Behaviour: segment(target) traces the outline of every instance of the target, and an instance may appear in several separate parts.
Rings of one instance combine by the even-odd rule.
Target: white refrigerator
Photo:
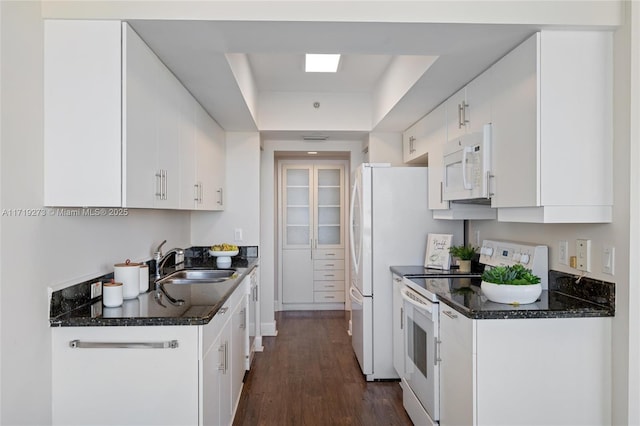
[[[356,168],[351,196],[349,228],[350,234],[351,276],[350,295],[352,312],[350,327],[353,347],[363,373],[368,381],[383,379],[394,379],[399,378],[393,366],[392,333],[392,276],[389,268],[393,265],[423,265],[428,233],[454,234],[453,244],[463,244],[463,221],[438,220],[432,219],[432,213],[428,208],[427,167],[394,167],[366,163]]]

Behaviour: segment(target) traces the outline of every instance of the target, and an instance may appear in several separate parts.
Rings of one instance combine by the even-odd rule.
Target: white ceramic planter
[[[508,304],[526,304],[533,303],[540,297],[542,290],[541,284],[521,285],[510,285],[489,283],[482,280],[481,289],[486,298],[493,302]]]

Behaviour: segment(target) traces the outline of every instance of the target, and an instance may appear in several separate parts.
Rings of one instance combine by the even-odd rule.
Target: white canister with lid
[[[103,306],[110,308],[121,306],[123,303],[123,286],[121,282],[116,282],[113,280],[110,282],[103,284]]]
[[[147,264],[145,263],[141,263],[139,269],[139,291],[140,293],[144,293],[148,291],[149,289],[149,268]]]
[[[133,263],[128,259],[123,263],[114,264],[114,278],[116,282],[121,282],[123,286],[123,297],[125,300],[135,298],[140,294],[140,263]]]

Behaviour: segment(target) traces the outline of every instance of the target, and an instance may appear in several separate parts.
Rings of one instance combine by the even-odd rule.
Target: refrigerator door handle
[[[362,305],[363,303],[363,299],[359,297],[356,293],[358,293],[357,289],[355,289],[352,285],[350,288],[350,296],[352,300],[358,304]]]
[[[350,248],[354,270],[357,272],[359,269],[358,261],[356,258],[355,248],[354,231],[353,227],[354,213],[356,199],[357,187],[358,183],[357,178],[353,186],[351,198],[350,203],[349,228],[350,242]]]

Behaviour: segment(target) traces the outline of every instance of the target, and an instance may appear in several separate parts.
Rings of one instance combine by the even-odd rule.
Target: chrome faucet
[[[184,255],[184,250],[180,248],[173,248],[163,255],[162,250],[162,246],[166,243],[165,239],[157,248],[154,254],[154,259],[156,263],[155,282],[162,278],[162,269],[167,259],[172,255]]]

